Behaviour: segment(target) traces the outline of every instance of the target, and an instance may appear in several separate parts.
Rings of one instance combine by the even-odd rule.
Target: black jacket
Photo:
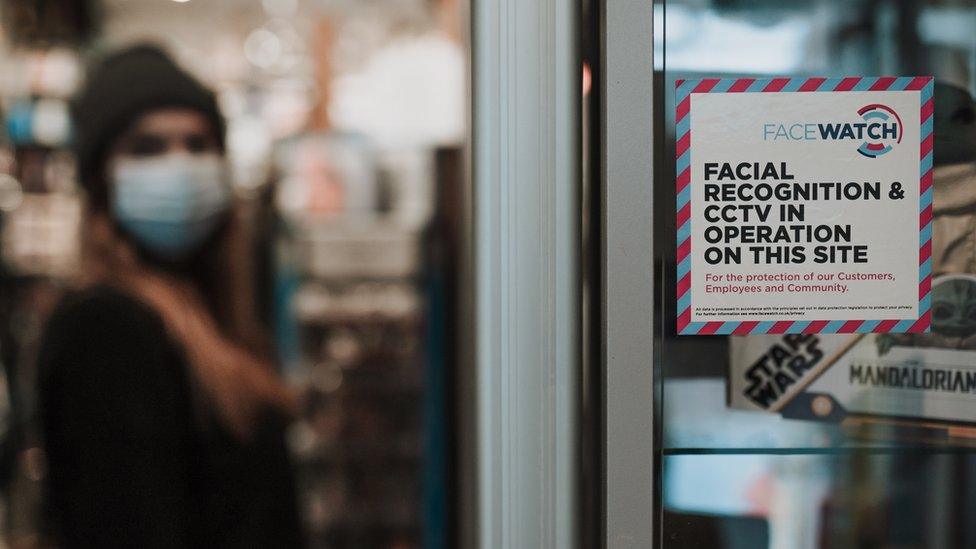
[[[293,481],[284,444],[282,423],[270,419],[261,425],[252,440],[244,444],[223,431],[199,402],[182,350],[170,340],[158,315],[140,302],[114,289],[95,288],[69,296],[60,304],[47,325],[39,353],[40,415],[48,462],[47,502],[55,540],[65,547],[223,547],[288,548],[302,545]]]

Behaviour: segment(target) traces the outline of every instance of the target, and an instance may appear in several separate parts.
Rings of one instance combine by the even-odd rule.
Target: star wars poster
[[[932,275],[930,302],[931,329],[926,333],[794,334],[731,337],[729,403],[736,408],[768,411],[792,418],[839,422],[868,419],[942,424],[976,433],[976,418],[976,124],[973,117],[976,107],[967,93],[953,87],[936,85],[935,158],[931,249]]]

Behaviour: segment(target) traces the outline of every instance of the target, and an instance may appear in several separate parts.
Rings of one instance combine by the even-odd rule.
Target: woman
[[[39,351],[41,421],[48,462],[48,503],[56,540],[66,547],[287,547],[301,545],[293,487],[281,430],[296,406],[295,397],[278,382],[270,365],[241,334],[240,296],[226,295],[232,268],[228,252],[234,229],[231,192],[223,166],[224,125],[213,95],[153,46],[138,46],[109,57],[92,72],[75,105],[79,175],[88,200],[89,226],[86,242],[85,281],[60,304],[48,323]]]

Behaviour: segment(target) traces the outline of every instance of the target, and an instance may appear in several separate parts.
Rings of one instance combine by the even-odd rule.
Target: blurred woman
[[[79,175],[88,203],[85,277],[51,315],[39,351],[41,421],[48,463],[48,504],[55,542],[68,547],[289,547],[301,545],[294,490],[283,440],[283,427],[296,408],[295,397],[281,384],[251,338],[244,336],[246,296],[232,294],[235,231],[233,201],[223,162],[224,125],[213,94],[152,46],[138,46],[108,57],[92,71],[74,106]]]

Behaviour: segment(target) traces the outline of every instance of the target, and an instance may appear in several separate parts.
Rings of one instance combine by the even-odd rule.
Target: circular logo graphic
[[[862,117],[865,125],[863,135],[867,138],[857,149],[860,154],[870,158],[875,158],[890,152],[895,144],[900,143],[903,132],[903,127],[899,116],[892,108],[881,104],[869,104],[858,110],[858,114]]]

